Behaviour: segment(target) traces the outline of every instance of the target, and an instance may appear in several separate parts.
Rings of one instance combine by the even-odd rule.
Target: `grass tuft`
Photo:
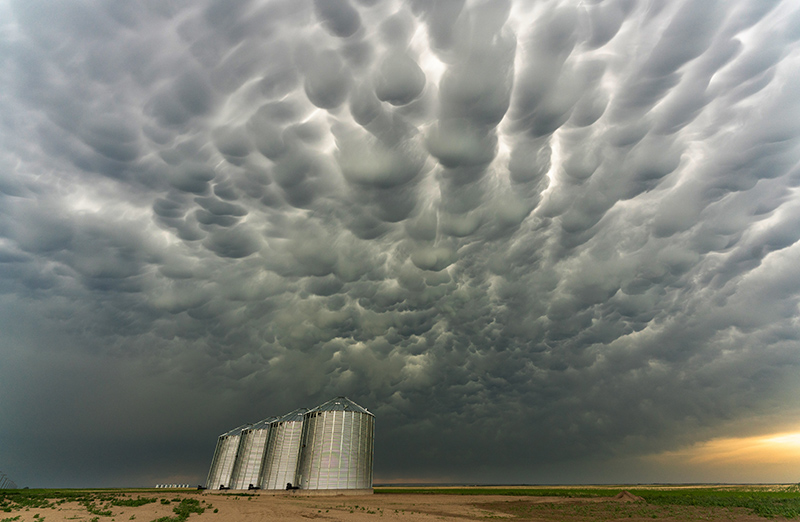
[[[162,517],[153,521],[154,522],[182,522],[186,521],[191,513],[202,514],[205,510],[197,499],[183,499],[178,506],[174,507],[173,512],[177,515],[173,516]]]

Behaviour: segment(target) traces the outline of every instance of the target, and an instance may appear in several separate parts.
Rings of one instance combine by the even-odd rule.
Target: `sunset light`
[[[681,468],[690,472],[697,481],[723,482],[797,482],[800,478],[800,432],[791,432],[757,436],[733,438],[717,438],[679,450],[661,453],[647,459],[660,465],[667,469]]]

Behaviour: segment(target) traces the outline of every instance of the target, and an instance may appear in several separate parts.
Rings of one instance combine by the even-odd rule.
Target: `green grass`
[[[111,507],[136,507],[155,502],[155,498],[140,497],[136,498],[128,498],[119,490],[61,490],[39,489],[0,490],[0,510],[8,513],[15,511],[34,508],[45,509],[49,508],[54,509],[66,502],[75,502],[81,504],[89,514],[106,517],[112,516]]]
[[[81,501],[81,503],[86,509],[90,514],[109,517],[112,516],[112,510],[108,509],[108,505],[104,506],[99,506],[94,503],[94,501],[87,500]]]
[[[795,518],[800,517],[800,492],[793,490],[778,491],[726,489],[693,488],[674,490],[631,490],[631,492],[644,498],[648,504],[658,505],[736,508],[745,508],[757,515],[770,518],[775,517]]]
[[[522,497],[596,498],[601,497],[612,497],[624,489],[645,499],[646,508],[635,508],[642,512],[636,515],[648,518],[663,515],[666,508],[673,509],[680,506],[688,506],[700,508],[743,508],[758,516],[769,518],[779,517],[792,518],[800,518],[800,486],[794,485],[773,490],[755,486],[683,487],[667,488],[608,487],[586,488],[579,487],[537,488],[518,487],[514,488],[493,487],[489,488],[374,488],[375,494],[500,495]],[[624,509],[629,510],[633,508],[585,507],[560,507],[556,504],[541,504],[550,508],[574,510],[578,509],[606,511],[610,509]],[[541,509],[532,506],[532,510]],[[594,514],[600,519],[599,513]]]
[[[173,508],[173,512],[177,515],[175,516],[160,517],[152,522],[183,522],[187,520],[190,514],[194,513],[201,514],[205,511],[205,508],[200,506],[200,502],[196,499],[191,499],[187,498],[180,501],[179,505]]]
[[[85,502],[104,501],[111,500],[115,496],[83,490],[59,490],[39,489],[21,490],[17,489],[0,491],[0,507],[5,511],[10,509],[31,508],[54,508],[56,505],[71,501],[83,503]]]
[[[111,505],[115,506],[128,507],[137,507],[151,503],[157,502],[155,498],[141,497],[128,499],[116,498],[111,501]]]
[[[476,505],[492,512],[502,512],[512,515],[517,519],[526,520],[535,520],[543,522],[560,522],[567,520],[574,522],[604,522],[631,519],[683,520],[687,521],[704,520],[729,520],[728,512],[722,512],[713,508],[708,508],[685,506],[661,506],[651,505],[644,502],[633,502],[559,503],[538,503],[521,500],[517,502],[496,502]]]

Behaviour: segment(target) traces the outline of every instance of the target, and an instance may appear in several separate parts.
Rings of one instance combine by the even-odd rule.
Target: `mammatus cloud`
[[[345,394],[377,414],[376,475],[385,478],[419,477],[512,482],[604,480],[592,465],[667,451],[742,429],[749,419],[774,419],[764,430],[790,430],[800,417],[788,398],[798,391],[800,185],[800,11],[790,0],[717,2],[395,1],[53,2],[25,0],[0,5],[0,310],[4,412],[0,432],[21,457],[2,468],[37,486],[47,470],[62,485],[108,481],[200,481],[216,436],[230,427]],[[631,465],[609,480],[659,480],[657,473],[641,478]],[[121,472],[104,471],[96,457],[121,459]],[[58,438],[28,436],[47,426]],[[42,446],[58,444],[69,450],[42,452]]]

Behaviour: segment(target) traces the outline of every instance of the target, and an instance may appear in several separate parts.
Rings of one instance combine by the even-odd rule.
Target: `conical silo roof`
[[[374,416],[371,412],[357,404],[348,398],[341,396],[342,397],[337,397],[326,402],[321,405],[309,410],[309,412],[338,411],[351,411],[370,415]]]
[[[244,424],[232,430],[221,435],[223,437],[233,436],[237,435],[241,435],[242,431],[251,427],[253,425],[249,424]]]
[[[272,422],[278,420],[278,417],[273,416],[262,420],[244,429],[252,430],[267,429]]]
[[[276,418],[271,422],[299,422],[303,421],[303,415],[309,410],[306,408],[299,408],[282,416]]]

